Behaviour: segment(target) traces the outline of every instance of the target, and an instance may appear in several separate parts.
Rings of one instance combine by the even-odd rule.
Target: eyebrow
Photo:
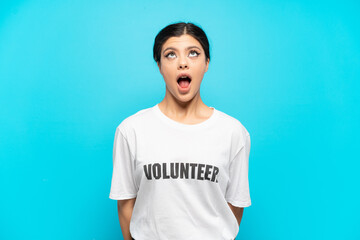
[[[200,50],[201,50],[199,47],[195,46],[190,46],[185,49],[187,50],[192,48],[196,48]],[[165,51],[170,49],[177,50],[177,49],[173,47],[170,47],[166,48],[163,52],[164,54]]]

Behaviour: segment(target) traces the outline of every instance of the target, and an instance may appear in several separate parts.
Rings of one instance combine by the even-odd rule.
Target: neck
[[[209,112],[210,109],[203,102],[200,96],[200,89],[197,93],[192,99],[185,101],[181,101],[181,99],[179,99],[175,98],[166,88],[166,93],[164,99],[159,103],[159,107],[163,110],[163,112],[169,116],[171,116],[183,118],[191,118],[195,116],[207,116]]]

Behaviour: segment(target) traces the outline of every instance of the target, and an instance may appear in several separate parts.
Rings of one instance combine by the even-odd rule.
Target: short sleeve
[[[251,205],[251,201],[250,197],[248,175],[249,162],[250,144],[250,135],[246,135],[245,144],[238,151],[233,159],[230,163],[229,174],[229,181],[227,186],[225,195],[225,199],[234,206],[239,207],[247,207]]]
[[[134,178],[133,161],[133,155],[131,154],[128,142],[118,127],[116,130],[113,148],[113,171],[109,198],[115,200],[129,199],[137,196],[137,190]]]

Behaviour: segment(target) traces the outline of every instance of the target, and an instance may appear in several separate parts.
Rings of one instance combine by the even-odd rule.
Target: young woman
[[[110,194],[110,198],[118,201],[118,211],[121,228],[125,240],[223,240],[233,240],[238,233],[244,207],[251,206],[248,178],[248,167],[250,147],[250,135],[244,126],[236,119],[213,107],[207,107],[200,98],[200,86],[210,62],[209,43],[205,33],[201,28],[191,23],[178,22],[165,27],[156,35],[153,51],[153,55],[166,84],[165,97],[161,102],[151,107],[143,109],[124,119],[116,129],[113,153],[113,171]]]

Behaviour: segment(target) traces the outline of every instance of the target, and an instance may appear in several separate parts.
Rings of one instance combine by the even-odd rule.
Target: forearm
[[[236,207],[232,205],[229,202],[228,204],[229,206],[236,218],[239,226],[240,226],[241,221],[244,209],[245,208]]]
[[[132,237],[130,233],[130,222],[132,215],[135,199],[129,199],[127,200],[119,200],[118,203],[118,213],[120,225],[122,233],[124,240],[132,240]]]

